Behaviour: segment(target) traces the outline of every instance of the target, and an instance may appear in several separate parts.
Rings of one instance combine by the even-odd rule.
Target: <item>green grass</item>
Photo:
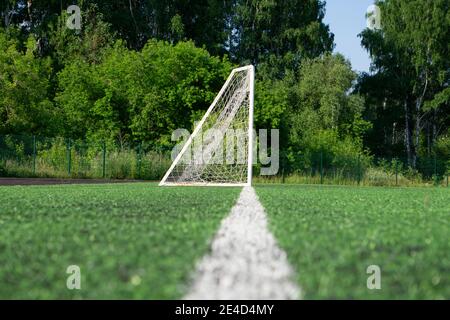
[[[122,298],[153,299],[180,298],[196,260],[208,251],[208,242],[218,228],[220,220],[229,212],[239,193],[240,188],[159,188],[152,184],[117,184],[113,185],[78,185],[22,187],[0,187],[0,298],[58,299],[99,298]],[[81,290],[67,290],[66,285],[67,276],[66,270],[69,265],[78,265],[81,269]]]
[[[208,242],[218,228],[220,220],[228,213],[238,197],[241,188],[160,188],[153,184],[137,184],[0,187],[0,298],[56,299],[107,298],[167,299],[181,297],[197,260],[208,251]],[[280,244],[285,250],[298,275],[298,281],[308,299],[378,298],[385,299],[450,299],[450,241],[450,190],[443,188],[388,188],[276,185],[258,185],[256,190],[269,215],[270,226]],[[382,290],[368,290],[366,268],[370,265],[380,265]],[[81,269],[81,290],[67,290],[66,285],[68,265],[78,265]]]
[[[257,192],[268,213],[271,227],[281,246],[286,250],[289,260],[297,271],[298,281],[302,288],[307,299],[345,299],[349,298],[366,299],[450,299],[450,244],[449,240],[450,228],[450,190],[443,188],[394,188],[303,186],[292,185],[257,186]],[[381,290],[368,290],[366,284],[368,276],[365,269],[370,265],[378,265],[381,269]]]

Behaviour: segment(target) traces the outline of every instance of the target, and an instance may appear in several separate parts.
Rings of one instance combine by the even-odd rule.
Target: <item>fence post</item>
[[[141,169],[142,153],[142,142],[140,142],[138,148],[138,178],[141,179]]]
[[[67,144],[67,156],[68,166],[67,168],[69,177],[71,174],[71,140],[69,137]]]
[[[33,175],[37,174],[36,173],[36,137],[37,136],[33,135]]]
[[[357,185],[360,185],[360,177],[361,175],[360,170],[361,172],[360,167],[360,156],[358,153],[357,160]]]
[[[446,180],[447,184],[447,187],[449,187],[449,177],[450,173],[447,173],[447,180],[446,178],[447,182]]]
[[[106,144],[104,141],[102,144],[102,176],[104,180],[106,177]]]
[[[320,154],[320,184],[323,184],[323,151],[321,151]]]
[[[437,164],[437,158],[435,153],[434,156],[434,170],[435,184],[437,187],[438,183],[438,179]]]

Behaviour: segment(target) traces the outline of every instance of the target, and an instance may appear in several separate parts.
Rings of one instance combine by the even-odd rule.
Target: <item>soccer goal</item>
[[[250,186],[252,181],[253,145],[253,119],[254,97],[254,67],[250,65],[233,70],[211,105],[183,146],[170,167],[161,181],[160,186],[194,185],[207,186]]]

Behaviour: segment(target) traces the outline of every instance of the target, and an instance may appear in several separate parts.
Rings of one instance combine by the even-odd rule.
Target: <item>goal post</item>
[[[233,69],[220,91],[175,158],[159,185],[164,186],[196,185],[205,186],[250,186],[252,182],[253,148],[254,77],[254,67],[251,65]]]

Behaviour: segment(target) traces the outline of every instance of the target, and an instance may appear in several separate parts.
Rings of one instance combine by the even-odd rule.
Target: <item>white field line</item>
[[[230,215],[222,221],[221,226],[211,245],[211,252],[202,259],[198,265],[191,288],[184,299],[202,300],[207,299],[253,299],[257,300],[268,299],[301,299],[301,289],[295,284],[293,271],[287,260],[286,254],[278,246],[275,239],[268,229],[267,217],[263,207],[260,203],[253,187],[244,187],[237,202],[231,211]]]

